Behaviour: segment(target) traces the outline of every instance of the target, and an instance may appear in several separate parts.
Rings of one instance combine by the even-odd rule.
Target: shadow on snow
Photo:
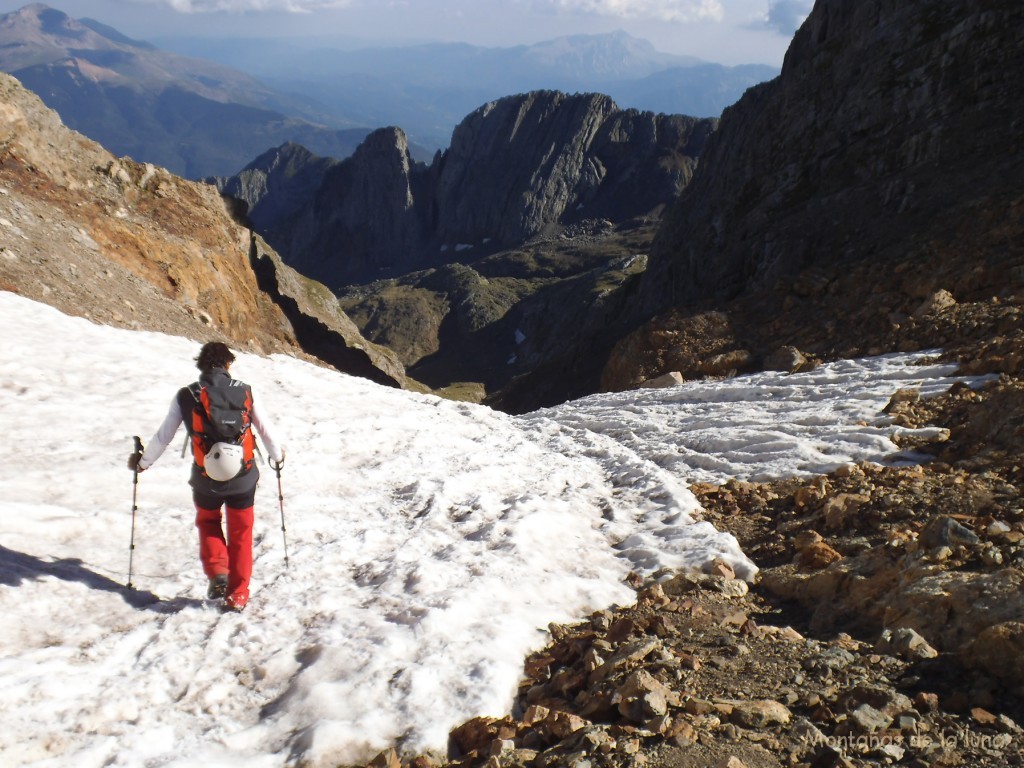
[[[204,604],[202,600],[187,598],[164,600],[152,592],[131,588],[87,568],[82,561],[76,558],[57,559],[48,561],[0,546],[0,585],[17,586],[28,580],[38,580],[49,575],[65,581],[82,583],[91,589],[117,594],[127,603],[135,608],[151,610],[161,613],[173,613],[188,607],[198,607]]]

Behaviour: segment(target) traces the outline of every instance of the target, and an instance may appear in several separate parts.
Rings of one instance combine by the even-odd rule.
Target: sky
[[[364,762],[398,741],[410,752],[445,748],[449,729],[475,716],[508,713],[527,653],[546,645],[548,623],[581,620],[593,611],[636,599],[623,582],[631,570],[651,577],[665,569],[698,569],[721,557],[748,581],[757,571],[733,538],[706,523],[689,484],[698,481],[815,475],[853,461],[912,462],[890,439],[899,430],[882,410],[896,390],[918,386],[924,398],[949,389],[952,365],[914,365],[920,354],[842,361],[800,374],[771,373],[591,397],[514,418],[481,406],[387,388],[285,356],[238,355],[231,372],[248,383],[287,451],[280,487],[265,466],[255,501],[253,597],[243,614],[224,614],[206,601],[187,479],[190,459],[181,455],[182,434],[139,480],[132,528],[132,477],[125,466],[134,433],[149,441],[179,385],[193,380],[196,343],[184,338],[104,327],[0,290],[0,428],[11,447],[0,464],[0,745],[5,765],[93,768],[125,766],[276,768],[298,763],[314,768]],[[943,429],[905,430],[923,439],[942,439]]]
[[[794,31],[810,11],[813,0],[51,0],[47,4],[76,18],[91,17],[134,38],[147,40],[164,36],[195,35],[261,37],[318,37],[349,41],[353,38],[371,42],[462,42],[494,48],[539,42],[566,35],[604,33],[619,30],[650,41],[659,50],[729,65],[752,63],[779,66]],[[21,0],[0,0],[0,12],[15,10],[28,3]]]

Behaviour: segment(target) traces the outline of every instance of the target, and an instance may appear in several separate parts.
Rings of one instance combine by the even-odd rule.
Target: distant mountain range
[[[268,148],[293,139],[327,156],[346,157],[369,132],[319,109],[306,98],[287,95],[229,67],[162,51],[150,44],[129,39],[117,31],[90,19],[74,20],[62,12],[41,4],[34,4],[0,17],[0,69],[13,75],[59,113],[65,124],[98,142],[113,153],[156,164],[188,178],[235,172]]]
[[[506,96],[538,90],[610,94],[620,107],[699,117],[716,117],[753,85],[775,77],[779,70],[762,64],[730,67],[657,51],[649,42],[618,31],[612,34],[568,36],[528,46],[488,48],[463,44],[426,44],[403,47],[372,47],[343,50],[324,40],[158,38],[159,45],[179,53],[207,58],[243,70],[283,90],[308,96],[332,114],[372,126],[399,126],[418,144],[435,148],[447,147],[455,124],[480,105]]]
[[[564,37],[531,46],[484,48],[461,44],[433,44],[396,48],[336,49],[306,41],[170,38],[159,41],[166,49],[130,38],[111,27],[90,19],[77,19],[39,2],[0,16],[0,71],[11,73],[61,115],[62,121],[117,154],[161,166],[191,179],[235,174],[268,149],[293,141],[321,156],[342,159],[350,155],[369,132],[383,126],[400,126],[409,138],[413,158],[428,162],[436,149],[447,148],[456,124],[481,105],[507,96],[538,90],[610,94],[621,108],[715,118],[749,87],[774,76],[777,71],[765,66],[725,67],[656,51],[649,42],[621,34]]]

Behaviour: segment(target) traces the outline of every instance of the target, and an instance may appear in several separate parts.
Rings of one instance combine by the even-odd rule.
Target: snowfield
[[[725,558],[748,580],[757,572],[732,539],[703,522],[688,483],[820,473],[846,462],[901,460],[882,409],[896,389],[919,385],[925,394],[949,388],[950,367],[914,365],[912,355],[841,362],[804,375],[767,374],[590,398],[516,418],[475,406],[389,389],[286,357],[241,354],[231,372],[249,383],[288,450],[282,478],[290,567],[286,568],[276,477],[266,466],[257,496],[253,598],[244,614],[223,614],[205,603],[182,432],[156,465],[139,477],[132,592],[127,590],[133,476],[125,467],[135,433],[149,441],[177,388],[195,379],[193,340],[102,327],[8,293],[0,293],[0,419],[7,450],[0,468],[0,758],[3,766],[326,766],[362,762],[396,743],[405,751],[444,750],[449,729],[472,716],[505,714],[511,704],[525,655],[545,643],[547,627],[632,598],[623,578],[632,570],[648,575],[665,568],[699,568],[715,557]]]

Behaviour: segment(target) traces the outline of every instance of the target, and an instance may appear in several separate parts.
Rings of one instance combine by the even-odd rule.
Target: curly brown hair
[[[204,344],[195,360],[197,368],[204,373],[214,369],[221,368],[226,368],[235,361],[235,357],[226,344],[219,342],[209,342]]]

